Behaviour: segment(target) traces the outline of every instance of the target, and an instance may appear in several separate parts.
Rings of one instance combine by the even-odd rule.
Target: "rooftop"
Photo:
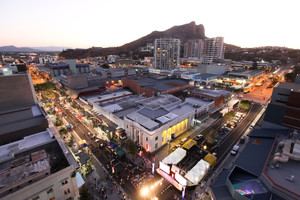
[[[292,83],[284,82],[280,82],[274,87],[279,88],[288,89],[292,91],[299,92],[300,92],[300,84]]]
[[[22,133],[20,133],[21,130],[25,130],[31,127],[35,127],[35,129],[38,127],[42,127],[46,128],[45,126],[46,120],[44,116],[37,105],[33,105],[33,106],[24,107],[8,110],[10,111],[2,112],[0,114],[0,135],[4,135],[10,133],[17,133],[15,134],[10,134],[9,137],[2,138],[0,144],[4,144],[10,142],[15,141],[16,138],[21,140],[20,135],[24,135],[26,131],[22,131]],[[42,129],[37,128],[40,130]]]
[[[196,74],[192,77],[195,78],[199,78],[203,79],[216,78],[218,77],[218,75],[207,73],[204,73],[200,74]]]
[[[26,186],[34,182],[44,178],[51,174],[56,172],[69,166],[69,164],[65,156],[56,140],[52,138],[52,135],[47,131],[45,131],[26,137],[22,140],[5,145],[0,146],[0,197],[9,194],[8,187],[14,191]]]
[[[167,79],[166,77],[162,76],[157,77],[153,76],[151,77],[134,77],[129,79],[133,79],[138,82],[141,87],[148,88],[153,90],[157,92],[161,92],[164,91],[177,87],[186,86],[184,85],[189,85],[189,81],[181,79]]]
[[[227,73],[230,74],[238,74],[249,75],[253,76],[254,75],[258,75],[263,73],[265,71],[255,70],[234,70]]]
[[[199,94],[203,94],[208,96],[215,97],[222,96],[220,95],[226,96],[231,93],[231,92],[224,90],[214,90],[204,89],[198,90],[199,89],[193,91]]]
[[[293,138],[289,138],[286,136],[279,136],[278,140],[270,157],[267,161],[268,163],[267,167],[265,171],[272,180],[278,185],[287,189],[296,194],[300,197],[300,191],[299,193],[300,183],[300,171],[299,167],[300,163],[300,134]],[[289,180],[293,174],[295,180]]]
[[[168,108],[181,103],[181,99],[178,98],[172,95],[159,95],[157,96],[145,99],[143,102],[143,105],[148,108],[152,109],[156,109],[160,107]]]
[[[124,96],[131,95],[132,93],[128,91],[123,90],[121,91],[120,91],[108,94],[102,95],[98,95],[90,98],[89,97],[87,101],[92,104],[95,103],[102,101],[102,102],[115,98],[120,98]]]

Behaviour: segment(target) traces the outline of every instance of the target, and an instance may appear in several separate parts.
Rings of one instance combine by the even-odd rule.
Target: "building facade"
[[[224,38],[222,37],[218,37],[214,38],[209,38],[205,39],[203,43],[202,54],[202,64],[207,64],[207,65],[211,64],[216,60],[220,59],[224,59]]]
[[[54,137],[55,133],[48,128],[48,124],[43,109],[39,106],[29,73],[22,73],[5,76],[0,76],[0,92],[1,96],[0,119],[0,181],[1,185],[0,190],[0,199],[6,200],[17,199],[35,200],[40,199],[75,199],[79,197],[78,187],[75,177],[74,171],[78,166],[67,147],[61,142]]]
[[[165,38],[161,38],[159,39],[155,39],[154,47],[154,67],[155,69],[166,70],[172,70],[178,68],[179,68],[180,48],[180,41],[179,39]]]
[[[202,39],[195,39],[193,40],[188,40],[188,42],[184,44],[184,58],[196,58],[200,59],[201,57],[202,50],[203,48],[203,44],[204,44]]]

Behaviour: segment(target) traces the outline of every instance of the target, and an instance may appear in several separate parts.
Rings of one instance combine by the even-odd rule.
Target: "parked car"
[[[239,142],[240,144],[244,144],[245,143],[245,139],[246,138],[242,137]]]
[[[201,140],[203,137],[203,136],[204,135],[200,134],[196,136],[195,139],[197,141]]]
[[[238,145],[234,145],[232,150],[231,153],[232,155],[236,155],[240,147]]]

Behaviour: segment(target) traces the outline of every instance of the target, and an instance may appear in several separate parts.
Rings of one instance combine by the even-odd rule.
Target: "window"
[[[159,148],[158,147],[158,143],[155,144],[155,149]]]
[[[156,136],[155,139],[156,142],[158,140],[158,136]]]
[[[64,190],[64,194],[67,195],[70,193],[70,189],[69,188],[66,190]]]
[[[50,188],[47,192],[47,194],[52,193],[53,192],[53,188]]]
[[[148,141],[148,137],[146,137],[146,141]]]
[[[62,181],[61,184],[64,185],[68,183],[68,181],[66,180],[64,181]]]

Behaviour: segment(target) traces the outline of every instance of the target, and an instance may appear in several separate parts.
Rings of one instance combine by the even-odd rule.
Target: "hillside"
[[[205,39],[205,30],[203,24],[196,25],[195,21],[190,23],[179,26],[175,26],[167,30],[163,31],[154,31],[147,35],[132,42],[123,45],[119,47],[113,47],[98,49],[100,48],[78,49],[74,49],[76,50],[70,49],[66,50],[60,53],[60,57],[67,58],[65,59],[75,58],[79,59],[80,58],[100,56],[104,56],[112,54],[118,54],[131,52],[138,53],[140,47],[144,46],[148,43],[153,43],[155,39],[159,38],[170,37],[178,39],[183,43],[190,39]]]
[[[0,48],[0,52],[34,52],[38,50],[32,48],[26,47],[16,47],[12,45],[8,46],[1,46]]]

